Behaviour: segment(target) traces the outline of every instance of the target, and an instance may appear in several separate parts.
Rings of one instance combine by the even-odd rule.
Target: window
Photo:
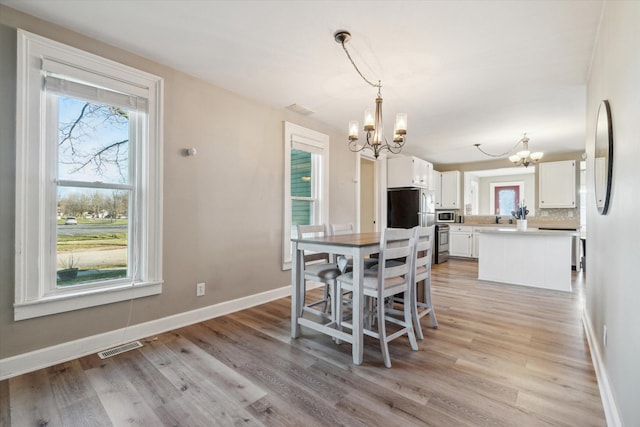
[[[296,225],[324,224],[328,222],[328,178],[329,144],[328,136],[296,125],[285,121],[285,157],[284,161],[285,167],[283,254],[283,269],[291,268],[292,252],[291,238],[295,238],[297,233]]]
[[[16,213],[16,291],[14,319],[19,320],[156,294],[162,291],[161,266],[161,114],[162,80],[157,77],[38,36],[18,30],[17,164]]]
[[[517,211],[517,205],[523,202],[522,197],[524,194],[524,182],[520,181],[518,182],[496,182],[489,183],[490,191],[489,206],[492,208],[495,215],[501,215],[510,216],[512,211]]]
[[[519,204],[520,196],[520,187],[515,185],[513,186],[497,186],[493,189],[495,193],[494,197],[495,203],[494,210],[497,215],[511,215],[511,212],[517,211],[517,205]]]

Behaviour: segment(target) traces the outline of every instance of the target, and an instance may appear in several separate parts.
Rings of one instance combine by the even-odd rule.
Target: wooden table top
[[[379,245],[382,233],[378,232],[373,233],[364,233],[344,234],[332,236],[316,237],[296,238],[290,239],[295,242],[316,243],[345,246],[359,246]]]

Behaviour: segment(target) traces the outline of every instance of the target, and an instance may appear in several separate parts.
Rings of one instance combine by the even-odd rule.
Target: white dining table
[[[331,336],[339,340],[351,343],[353,363],[357,365],[361,365],[363,358],[364,297],[363,288],[364,266],[364,257],[380,252],[380,245],[381,233],[355,233],[321,237],[298,238],[292,239],[294,246],[292,269],[291,338],[297,339],[300,334],[300,326],[304,326]],[[325,324],[303,317],[303,311],[305,284],[304,273],[304,250],[319,252],[324,252],[352,257],[353,261],[353,289],[352,325],[351,334],[337,328],[335,322]]]

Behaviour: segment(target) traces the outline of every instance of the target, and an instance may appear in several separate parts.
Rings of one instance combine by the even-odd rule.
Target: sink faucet
[[[498,224],[500,224],[500,222],[499,222],[501,218],[501,217],[496,215],[495,223]]]

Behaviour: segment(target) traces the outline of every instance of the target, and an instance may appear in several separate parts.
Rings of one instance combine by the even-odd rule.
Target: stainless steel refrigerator
[[[400,188],[396,189],[389,189],[387,195],[387,227],[398,228],[412,228],[416,226],[429,226],[435,224],[435,195],[433,191],[417,188]]]

